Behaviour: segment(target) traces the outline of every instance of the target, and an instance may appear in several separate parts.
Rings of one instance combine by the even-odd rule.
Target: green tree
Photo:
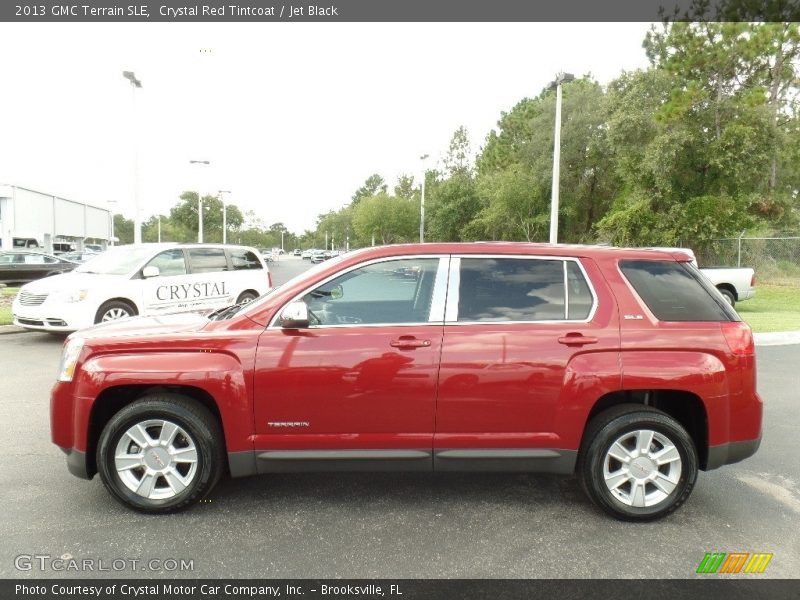
[[[379,244],[388,244],[413,241],[417,230],[418,221],[417,212],[417,202],[411,200],[390,196],[385,193],[380,193],[371,197],[363,198],[354,210],[353,219],[353,225],[360,240],[371,240],[373,235]]]
[[[354,207],[364,198],[373,196],[379,193],[386,193],[387,189],[387,186],[383,178],[377,174],[373,174],[367,178],[364,184],[359,188],[356,191],[352,197],[351,203]]]

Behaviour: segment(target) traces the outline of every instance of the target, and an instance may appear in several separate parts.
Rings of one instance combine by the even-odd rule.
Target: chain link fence
[[[712,240],[703,246],[694,249],[700,267],[754,267],[757,280],[764,283],[800,286],[800,234],[769,237],[743,237]]]

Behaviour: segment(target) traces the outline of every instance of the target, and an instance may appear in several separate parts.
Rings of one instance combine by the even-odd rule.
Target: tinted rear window
[[[715,293],[704,280],[702,275],[689,264],[672,261],[631,261],[621,261],[620,267],[625,276],[657,319],[664,321],[728,321],[739,320],[735,312],[715,297]]]
[[[462,258],[461,263],[458,322],[501,321],[540,321],[565,319],[564,269],[562,260],[544,260],[509,258]]]

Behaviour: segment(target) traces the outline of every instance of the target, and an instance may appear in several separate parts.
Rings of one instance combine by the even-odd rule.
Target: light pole
[[[420,215],[419,238],[420,243],[424,243],[424,208],[425,200],[426,162],[425,162],[429,155],[425,154],[420,157],[423,165],[422,174],[421,192]]]
[[[134,244],[141,244],[141,223],[139,210],[138,187],[138,142],[137,144],[138,133],[136,103],[136,89],[142,87],[142,83],[135,75],[132,71],[123,71],[122,76],[130,82],[132,91],[132,110],[133,116],[132,120],[133,134],[133,194],[134,216]]]
[[[223,194],[228,194],[232,192],[229,190],[218,190],[218,198],[220,198],[222,205],[223,221],[222,226],[223,234],[222,243],[225,244],[227,243],[227,234],[226,205],[225,200]]]
[[[553,170],[552,181],[551,215],[550,224],[550,235],[549,240],[551,244],[557,243],[558,229],[559,191],[560,167],[560,143],[561,121],[562,84],[575,79],[574,75],[568,73],[560,72],[554,81],[549,84],[548,89],[556,89],[556,95],[555,124]]]
[[[157,217],[158,229],[158,243],[161,243],[161,217],[160,213]]]
[[[198,224],[198,243],[203,243],[203,216],[202,195],[200,191],[200,187],[198,187],[198,215],[199,219]],[[190,160],[189,163],[192,164],[205,165],[209,165],[211,161],[205,160]]]
[[[107,203],[109,205],[110,223],[110,238],[109,242],[111,246],[115,245],[114,217],[114,207],[118,202],[115,200],[108,200]]]

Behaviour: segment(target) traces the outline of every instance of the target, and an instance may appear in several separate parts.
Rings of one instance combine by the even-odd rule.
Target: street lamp
[[[425,193],[426,170],[425,166],[426,164],[426,160],[430,155],[425,154],[420,157],[423,165],[422,174],[421,192],[420,215],[419,238],[420,243],[424,243],[424,215]]]
[[[222,228],[223,232],[223,236],[222,243],[225,244],[227,243],[227,235],[226,228],[227,230],[226,213],[226,206],[224,196],[221,194],[228,194],[232,192],[229,190],[218,190],[218,197],[222,203],[223,219]]]
[[[198,214],[199,218],[198,227],[198,243],[203,243],[203,214],[202,197],[199,186],[198,189]],[[190,160],[189,163],[192,164],[205,165],[209,165],[211,161],[203,160]]]
[[[114,217],[114,208],[118,201],[115,200],[108,200],[107,203],[109,205],[110,225],[110,237],[109,242],[111,246],[115,245]]]
[[[130,82],[132,91],[132,101],[133,153],[133,194],[134,216],[134,244],[141,244],[141,223],[139,210],[138,189],[138,146],[137,141],[138,133],[136,103],[136,89],[142,87],[142,83],[135,75],[132,71],[123,71],[122,76]]]
[[[563,83],[571,81],[575,79],[574,75],[568,73],[560,72],[557,75],[555,80],[548,85],[548,89],[556,89],[556,95],[555,128],[552,185],[551,211],[550,228],[550,236],[549,240],[551,244],[557,243],[558,229],[559,191],[560,167],[560,143],[561,121],[562,87]]]

